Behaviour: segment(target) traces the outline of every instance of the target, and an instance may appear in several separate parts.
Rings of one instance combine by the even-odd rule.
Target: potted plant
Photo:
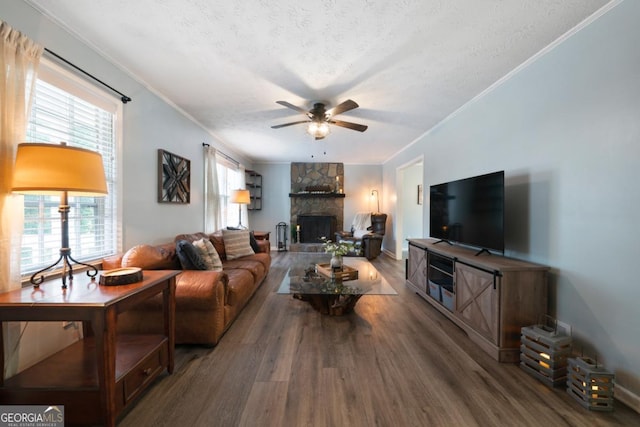
[[[354,243],[345,241],[338,242],[334,242],[325,238],[322,238],[322,246],[325,253],[329,253],[332,255],[330,263],[332,269],[337,270],[341,270],[343,265],[343,256],[354,250]]]

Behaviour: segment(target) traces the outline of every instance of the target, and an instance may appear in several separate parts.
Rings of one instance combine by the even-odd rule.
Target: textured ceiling
[[[321,161],[369,164],[381,164],[474,97],[602,7],[609,0],[346,0],[242,0],[108,0],[92,1],[70,0],[26,0],[195,118],[221,142],[253,160],[270,162]],[[333,126],[330,136],[318,142],[306,134],[304,124],[273,130],[270,126],[303,119],[302,115],[274,103],[280,99],[308,109],[318,100],[332,106],[351,98],[361,106],[336,118],[370,126],[364,133]]]

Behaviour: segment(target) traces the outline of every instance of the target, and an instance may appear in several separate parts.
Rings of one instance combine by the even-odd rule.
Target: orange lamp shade
[[[76,147],[72,147],[62,144],[58,145],[41,143],[25,143],[18,145],[12,185],[12,192],[28,194],[56,195],[62,191],[66,191],[75,196],[99,196],[108,194],[102,157],[99,153]]]
[[[232,203],[243,204],[249,204],[250,202],[250,194],[249,190],[245,190],[239,189],[240,190],[235,190],[232,196]]]

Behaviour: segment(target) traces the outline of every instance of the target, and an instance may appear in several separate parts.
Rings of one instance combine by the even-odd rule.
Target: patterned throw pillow
[[[176,244],[176,252],[179,259],[181,265],[184,270],[206,270],[207,267],[203,259],[200,255],[199,250],[190,242],[186,240],[179,240]]]
[[[250,255],[255,253],[250,244],[249,231],[247,230],[226,230],[222,230],[225,247],[226,256],[228,260],[231,260]]]
[[[193,244],[198,250],[204,261],[207,267],[207,270],[222,271],[222,263],[218,254],[210,240],[207,238],[203,238],[193,242]]]
[[[260,248],[258,242],[257,244],[257,239],[256,239],[253,231],[251,231],[250,234],[250,245],[256,254],[260,252]]]

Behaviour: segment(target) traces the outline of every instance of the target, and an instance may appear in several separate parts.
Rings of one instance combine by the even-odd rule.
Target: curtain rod
[[[125,104],[128,102],[132,101],[132,99],[101,80],[62,57],[49,49],[45,47],[44,50],[48,53],[72,67],[106,87],[112,91],[120,95],[122,103]]]
[[[217,153],[221,155],[228,160],[236,164],[236,166],[240,166],[240,162],[236,160],[230,156],[221,151],[217,149],[216,148],[216,153]],[[208,147],[211,145],[203,142],[202,145],[204,147]]]

